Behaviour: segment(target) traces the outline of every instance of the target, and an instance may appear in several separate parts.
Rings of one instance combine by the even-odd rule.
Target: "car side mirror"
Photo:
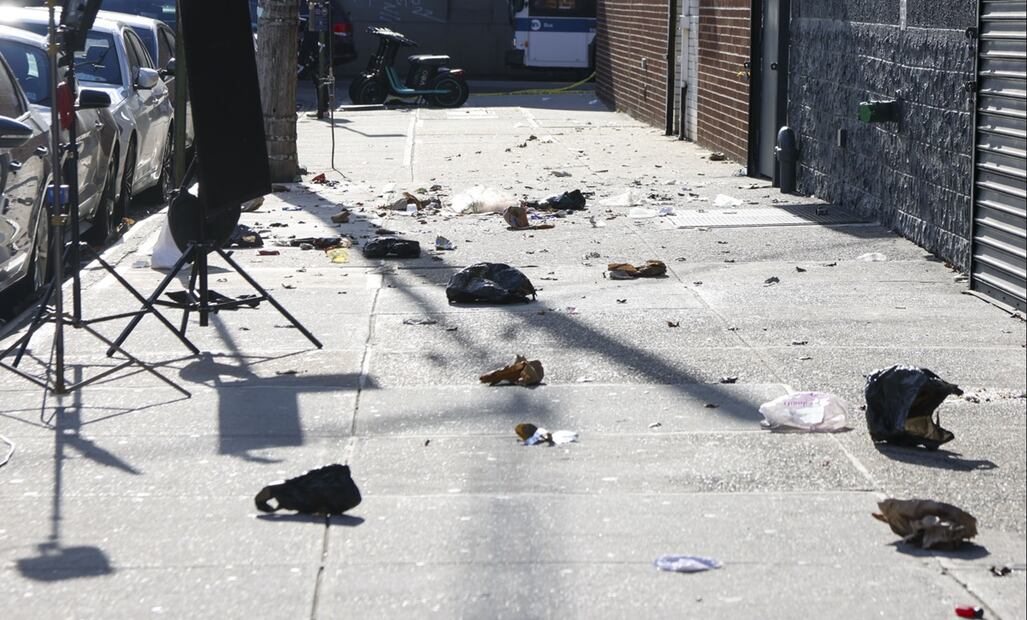
[[[176,58],[171,58],[168,62],[164,69],[159,72],[162,78],[173,77],[176,75]]]
[[[140,90],[150,90],[154,88],[160,83],[161,79],[160,74],[155,70],[148,68],[140,68],[137,72],[135,82],[135,87]]]
[[[22,123],[7,117],[0,116],[0,149],[7,149],[20,147],[33,136],[33,131],[30,127]]]
[[[84,89],[79,92],[78,102],[76,107],[80,110],[99,109],[108,108],[112,103],[110,97],[107,93],[101,91],[88,89]]]

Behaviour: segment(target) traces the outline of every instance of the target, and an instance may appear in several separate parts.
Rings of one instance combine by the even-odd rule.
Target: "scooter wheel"
[[[361,82],[356,90],[356,95],[353,99],[354,103],[360,105],[383,104],[388,96],[388,90],[379,80],[368,79]]]
[[[360,86],[369,78],[363,75],[359,75],[354,78],[350,84],[348,92],[351,102],[357,104]]]
[[[451,108],[461,107],[469,97],[469,89],[465,81],[448,75],[445,75],[434,81],[431,87],[434,90],[442,90],[447,91],[443,94],[438,94],[428,95],[426,98],[429,104],[436,107]]]

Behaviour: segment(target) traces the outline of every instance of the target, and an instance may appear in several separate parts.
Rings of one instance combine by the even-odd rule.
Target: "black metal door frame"
[[[762,109],[761,92],[764,77],[762,73],[763,11],[764,0],[753,0],[751,9],[750,64],[750,78],[748,147],[747,166],[748,176],[759,177],[758,166],[759,158],[759,121]],[[778,82],[776,118],[777,128],[787,124],[788,76],[789,65],[788,58],[790,27],[790,8],[791,0],[780,0],[779,11],[778,63],[777,78]],[[778,186],[778,170],[775,162],[773,181],[774,187]]]

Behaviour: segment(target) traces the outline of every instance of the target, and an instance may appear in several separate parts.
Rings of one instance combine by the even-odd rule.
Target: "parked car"
[[[175,83],[176,79],[175,66],[176,34],[172,27],[160,20],[135,14],[107,11],[101,11],[98,16],[123,23],[130,27],[142,40],[166,84],[173,104],[175,100]],[[191,108],[186,106],[186,147],[192,146],[194,135]],[[158,10],[145,10],[153,6],[152,2],[143,1],[137,3],[146,14],[163,14]],[[108,1],[103,5],[112,4],[121,6],[133,3],[126,1],[112,3]],[[174,15],[172,10],[172,20]]]
[[[173,109],[168,90],[140,38],[131,28],[119,22],[98,17],[86,36],[85,49],[75,54],[78,78],[81,87],[106,92],[111,100],[111,110],[119,129],[119,179],[116,220],[127,213],[133,195],[152,188],[155,195],[163,199],[169,195],[174,183],[173,128]],[[0,23],[45,35],[48,25],[48,14],[45,9],[0,7]]]
[[[115,220],[115,211],[118,179],[117,175],[118,127],[110,110],[105,107],[82,107],[80,99],[80,108],[76,113],[76,127],[78,147],[78,206],[81,220],[90,224],[84,234],[84,239],[99,246],[111,237],[119,222]],[[49,124],[51,113],[50,75],[47,52],[48,40],[30,32],[0,25],[0,48],[15,78],[21,87],[30,105],[38,107],[42,118]],[[84,100],[110,99],[107,95],[86,88]],[[69,131],[61,129],[62,143],[69,141]]]
[[[49,151],[51,140],[49,125],[38,110],[31,106],[5,60],[0,54],[0,290],[6,298],[16,302],[33,293],[46,282],[48,273],[49,223],[44,205],[45,189],[49,183],[51,173]]]
[[[332,63],[336,67],[355,60],[358,54],[355,45],[352,22],[342,0],[331,0],[332,4],[331,16],[332,48]],[[309,31],[308,25],[309,13],[309,4],[307,0],[298,0],[299,15],[298,60],[299,74],[301,78],[313,77],[317,65],[318,33]],[[258,0],[249,0],[252,26],[256,34],[259,16]]]

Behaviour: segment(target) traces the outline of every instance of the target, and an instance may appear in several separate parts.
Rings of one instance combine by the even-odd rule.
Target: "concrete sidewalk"
[[[187,400],[147,373],[130,372],[63,399],[44,395],[10,374],[0,374],[0,433],[17,444],[10,462],[0,469],[0,606],[9,618],[259,617],[264,618],[494,617],[947,618],[958,604],[985,607],[987,618],[1024,618],[1026,541],[1025,323],[970,295],[950,270],[907,241],[833,207],[779,193],[704,152],[604,108],[589,92],[571,94],[473,98],[462,109],[369,111],[336,118],[333,172],[331,126],[303,114],[299,122],[301,159],[309,174],[241,221],[281,238],[349,234],[366,241],[381,226],[422,244],[422,259],[371,261],[354,248],[346,264],[334,264],[321,252],[282,247],[276,257],[240,249],[234,256],[326,345],[318,351],[270,307],[223,313],[189,333],[207,354],[195,359],[155,319],[147,318],[125,346],[194,394]],[[896,362],[926,366],[975,397],[944,402],[940,420],[957,438],[938,452],[873,447],[861,415],[863,375]],[[535,199],[576,187],[594,193],[587,211],[556,220],[553,230],[510,232],[496,215],[414,217],[377,210],[391,193],[438,186],[445,200],[477,183]],[[350,515],[330,519],[258,514],[252,496],[265,484],[331,462],[349,463],[365,499]],[[956,503],[979,518],[977,545],[955,553],[909,549],[870,514],[883,497],[921,497]],[[851,431],[833,435],[773,434],[760,430],[758,404],[792,390],[831,390],[851,403]],[[521,306],[448,306],[443,286],[464,265],[486,260],[518,266],[540,289],[537,303]],[[147,292],[162,278],[145,264],[160,218],[151,218],[111,252],[123,276]],[[507,364],[519,352],[544,362],[546,384],[534,389],[481,386],[477,375]],[[86,308],[93,314],[132,309],[137,305],[110,277],[87,273]],[[521,447],[512,430],[520,421],[580,432],[580,443],[557,448]],[[721,570],[691,575],[660,573],[651,562],[666,552],[712,556],[725,564]],[[669,279],[614,282],[603,277],[607,262],[643,262],[651,257],[668,263]],[[627,192],[649,207],[674,206],[674,216],[630,219],[628,207],[600,207],[600,200]],[[75,333],[68,348],[78,371],[89,374],[113,362]],[[212,271],[211,286],[229,296],[250,292],[245,282],[219,265]],[[350,225],[329,222],[341,203],[354,209]],[[456,251],[434,252],[436,234],[454,241]],[[992,565],[1012,565],[1008,577],[991,576]],[[337,187],[309,184],[322,171]],[[48,358],[43,337],[33,359]]]

